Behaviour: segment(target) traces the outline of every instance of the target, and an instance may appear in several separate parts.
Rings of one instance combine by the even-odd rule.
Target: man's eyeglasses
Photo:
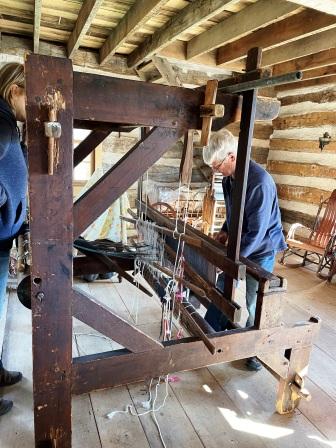
[[[213,161],[211,165],[212,169],[216,171],[219,170],[222,165],[226,160],[229,155],[228,153],[227,156],[221,161]]]

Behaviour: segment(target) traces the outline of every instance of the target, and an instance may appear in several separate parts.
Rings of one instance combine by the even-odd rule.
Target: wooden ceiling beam
[[[276,87],[275,89],[277,93],[279,92],[291,90],[301,89],[306,88],[317,87],[326,85],[336,85],[336,75],[329,75],[331,76],[327,76],[319,78],[309,79],[305,81],[301,81]]]
[[[130,35],[135,33],[152,17],[154,17],[168,0],[138,0],[129,10],[114,29],[103,45],[100,50],[100,63],[104,63],[110,57],[115,54],[116,51],[119,46],[123,45]]]
[[[86,34],[100,7],[104,0],[85,0],[83,3],[78,15],[78,17],[73,30],[67,43],[68,57],[71,58],[76,50],[79,48],[81,40]]]
[[[217,65],[227,64],[245,57],[249,49],[255,46],[261,47],[264,51],[280,44],[284,44],[313,34],[336,26],[336,21],[334,16],[309,10],[305,10],[295,15],[255,31],[240,39],[225,45],[218,49],[217,60]]]
[[[273,74],[274,76],[290,72],[299,70],[303,71],[317,68],[327,66],[331,64],[336,64],[336,48],[326,50],[322,51],[299,58],[282,63],[274,65],[273,68]]]
[[[35,0],[34,3],[34,21],[33,36],[34,44],[33,49],[34,47],[34,53],[38,53],[39,51],[40,28],[41,22],[42,2],[42,0]]]
[[[141,75],[134,70],[128,67],[126,57],[119,55],[113,55],[104,65],[99,65],[99,53],[92,51],[88,51],[81,48],[74,53],[72,60],[75,71],[79,71],[119,77],[136,80],[141,79],[150,82],[156,81],[162,77],[152,62],[146,66],[141,68]],[[221,67],[216,67],[213,60],[205,61],[208,65],[190,63],[180,60],[177,56],[171,59],[165,56],[169,61],[184,85],[190,86],[203,85],[210,79],[215,78],[221,80],[231,75],[231,72]],[[2,34],[0,36],[0,63],[12,61],[23,62],[25,55],[31,51],[32,43],[32,39],[15,37]],[[65,46],[57,45],[42,41],[40,41],[39,54],[51,55],[57,57],[67,57],[67,50]],[[174,51],[171,55],[178,56]]]
[[[336,15],[336,0],[287,0],[290,2],[302,6],[316,10],[326,13],[334,15]]]
[[[235,0],[212,0],[210,3],[209,0],[196,0],[184,8],[176,15],[169,20],[165,26],[157,31],[151,36],[150,36],[131,53],[128,58],[128,63],[130,67],[134,67],[138,65],[142,62],[161,50],[189,28],[197,25],[204,21],[209,19],[226,9]]]
[[[259,1],[222,21],[207,31],[195,37],[188,42],[187,51],[187,59],[190,59],[212,50],[242,37],[261,27],[267,26],[284,18],[289,15],[299,11],[298,6],[282,0],[259,0]]]
[[[264,67],[282,63],[286,61],[291,60],[336,47],[336,28],[335,28],[307,37],[303,38],[288,44],[282,45],[271,50],[266,51],[263,55],[262,66]]]

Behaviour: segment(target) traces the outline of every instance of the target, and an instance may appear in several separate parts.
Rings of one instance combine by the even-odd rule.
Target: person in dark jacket
[[[26,161],[20,141],[20,135],[17,125],[17,121],[24,122],[26,118],[25,105],[25,91],[24,68],[22,64],[10,63],[0,68],[0,318],[3,312],[8,274],[10,250],[14,239],[17,235],[26,217],[26,205],[27,183],[28,174]],[[21,380],[22,376],[21,372],[10,372],[5,369],[0,359],[0,387],[8,386],[16,383]],[[14,404],[10,400],[0,399],[0,415],[6,414]]]
[[[285,250],[286,246],[284,239],[276,187],[271,175],[259,165],[251,160],[249,165],[246,195],[241,238],[240,255],[249,259],[271,273],[274,267],[276,253]],[[230,236],[228,231],[231,219],[232,201],[232,192],[234,188],[237,151],[237,141],[229,131],[223,130],[212,135],[209,146],[204,148],[203,153],[204,161],[215,171],[224,175],[222,183],[224,197],[226,208],[226,219],[221,230],[215,238],[224,245]],[[254,325],[258,283],[252,276],[246,275],[246,304],[249,315],[246,323],[246,327]],[[212,304],[206,314],[205,318],[216,331],[224,330],[228,319]],[[261,365],[255,357],[246,360],[246,367],[251,370],[261,370]],[[220,275],[217,284],[218,289],[224,289],[224,276]]]

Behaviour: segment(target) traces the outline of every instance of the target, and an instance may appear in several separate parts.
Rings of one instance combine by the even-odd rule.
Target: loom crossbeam
[[[206,293],[205,305],[213,301],[237,326],[240,311],[232,294],[234,281],[244,279],[246,271],[253,274],[259,283],[256,320],[253,329],[236,328],[222,333],[211,332],[199,316],[185,316],[197,336],[163,342],[155,341],[96,301],[73,289],[73,274],[117,271],[128,279],[128,271],[134,267],[132,258],[112,258],[98,253],[94,258],[82,247],[85,256],[73,258],[73,241],[176,142],[190,130],[201,128],[200,108],[204,103],[204,89],[194,90],[73,72],[71,60],[33,54],[26,58],[27,126],[28,131],[30,188],[29,192],[32,263],[31,268],[31,301],[32,305],[35,444],[37,448],[48,447],[71,448],[71,395],[117,386],[170,373],[257,355],[279,379],[277,411],[283,413],[292,411],[304,394],[291,386],[307,367],[313,340],[319,329],[319,320],[313,319],[303,325],[286,328],[281,323],[281,295],[286,283],[239,257],[239,230],[234,245],[234,254],[226,255],[218,244],[181,222],[177,221],[177,231],[187,236],[185,243],[185,272],[191,282]],[[75,165],[110,131],[119,127],[149,126],[153,127],[127,154],[73,204],[72,189],[73,155],[72,142],[73,124],[97,131],[75,154]],[[245,154],[239,170],[242,193],[247,182],[243,170],[250,153],[254,119],[273,119],[279,111],[279,102],[271,99],[258,99],[255,90],[248,90],[242,95],[217,92],[215,104],[224,105],[224,116],[215,120],[212,129],[217,129],[242,118],[239,151]],[[72,358],[72,312],[76,317],[124,346],[122,350]],[[48,142],[44,133],[44,123],[49,121],[48,97],[56,95],[61,100],[56,119],[62,129],[51,176],[48,172]],[[214,287],[214,274],[216,265],[232,280],[232,291],[225,297]],[[171,221],[150,207],[138,204],[146,218],[170,230],[176,230]],[[247,72],[240,81],[255,80],[262,73],[257,70],[260,51],[253,50],[248,59]],[[239,217],[244,206],[243,193],[235,199]],[[171,235],[166,238],[171,251],[176,250]],[[188,241],[198,240],[200,247],[188,245]],[[188,305],[181,303],[188,313]]]

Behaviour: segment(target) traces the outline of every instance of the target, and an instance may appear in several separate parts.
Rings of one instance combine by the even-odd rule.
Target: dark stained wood
[[[174,87],[102,76],[74,72],[74,113],[76,122],[95,121],[117,124],[155,126],[175,128],[180,127],[187,129],[201,129],[200,107],[204,102],[204,93],[202,89],[193,90],[179,87]],[[239,108],[240,100],[238,95],[218,93],[216,103],[224,105],[225,110],[224,117],[214,120],[212,129],[217,130],[232,122],[237,121],[237,108]],[[256,119],[265,120],[272,120],[277,116],[279,109],[279,102],[271,98],[261,98],[257,100]]]
[[[74,153],[74,166],[76,166],[90,154],[97,146],[103,142],[108,135],[112,132],[113,128],[108,129],[95,129],[75,148]]]
[[[154,128],[139,142],[116,164],[104,175],[101,177],[97,183],[80,197],[74,204],[74,235],[78,236],[97,218],[148,169],[164,154],[183,133],[182,129],[174,129]]]
[[[30,175],[29,195],[30,201],[30,223],[32,259],[31,274],[33,342],[34,412],[36,447],[48,447],[69,448],[71,444],[71,398],[72,320],[71,304],[72,288],[72,246],[73,242],[72,229],[72,169],[73,165],[72,136],[73,109],[72,98],[72,66],[69,60],[36,55],[32,55],[27,58],[25,67],[26,75],[28,145],[31,150],[28,154]],[[44,135],[44,122],[48,120],[47,95],[58,91],[64,101],[64,109],[60,111],[57,118],[62,127],[62,135],[59,142],[59,162],[52,176],[47,174],[47,139]]]
[[[162,349],[162,345],[157,341],[148,336],[138,329],[117,315],[109,308],[84,292],[74,288],[72,298],[73,316],[105,336],[118,343],[127,349],[134,353],[138,353],[150,350]]]
[[[250,329],[236,330],[231,330],[213,335],[209,335],[209,339],[215,344],[217,351],[213,356],[205,346],[203,341],[190,338],[164,343],[164,350],[156,350],[149,353],[131,354],[124,350],[104,353],[74,358],[73,373],[73,394],[87,393],[97,389],[102,389],[144,380],[182,370],[189,370],[223,362],[227,362],[252,356],[273,353],[276,349],[301,348],[310,345],[314,336],[318,330],[318,325],[313,323],[293,328],[280,327],[272,330],[254,330]]]
[[[239,137],[236,167],[235,174],[235,183],[232,194],[232,203],[231,220],[229,224],[229,233],[230,237],[228,242],[227,255],[233,261],[238,261],[240,256],[240,245],[244,211],[247,181],[251,150],[254,126],[257,94],[257,90],[243,92],[243,101],[241,123],[241,129]],[[246,71],[256,70],[260,66],[262,54],[261,49],[257,48],[253,48],[248,54],[246,67]],[[229,298],[234,298],[234,288],[233,279],[226,276],[225,281],[224,295]]]
[[[201,302],[204,306],[208,307],[210,301],[216,305],[218,309],[223,311],[230,321],[235,322],[239,322],[241,317],[241,310],[240,306],[234,303],[231,303],[227,300],[225,298],[219,290],[214,287],[210,282],[204,279],[196,270],[190,263],[190,253],[185,253],[185,247],[184,252],[184,256],[186,260],[184,264],[184,270],[186,277],[190,279],[197,287],[201,288],[205,292],[206,296],[206,304],[200,296]],[[167,244],[165,246],[165,251],[174,261],[176,256],[176,252]],[[202,260],[202,258],[198,253],[198,258]]]
[[[83,256],[79,256],[74,258],[73,263],[73,275],[76,276],[91,274],[103,273],[107,273],[111,272],[111,268],[104,263],[99,260],[96,260],[91,257]],[[119,266],[119,267],[125,271],[128,271],[134,269],[134,260],[125,258],[116,257],[114,260]]]
[[[227,257],[223,250],[219,250],[216,246],[202,238],[202,245],[200,248],[192,247],[196,250],[200,252],[205,259],[222,269],[235,279],[245,279],[245,269],[242,264],[234,262]],[[148,218],[159,224],[171,229],[175,229],[175,221],[164,216],[159,212],[151,207],[142,203],[138,205],[143,212],[147,214]],[[178,231],[183,233],[184,225],[180,220],[178,223]],[[186,234],[189,235],[189,229]]]
[[[109,269],[108,272],[118,272],[119,276],[125,279],[132,284],[133,284],[140,290],[146,294],[151,297],[152,293],[146,288],[142,285],[136,282],[134,278],[119,265],[118,262],[106,255],[100,253],[96,253],[89,251],[87,251],[81,247],[80,251],[84,254],[92,258],[101,262]]]
[[[122,124],[135,124],[149,126],[157,126],[173,128],[197,128],[200,120],[199,115],[199,108],[203,101],[202,93],[189,89],[173,87],[115,78],[79,73],[74,73],[74,110],[76,119],[91,121],[97,121]],[[231,96],[234,102],[236,100]]]

